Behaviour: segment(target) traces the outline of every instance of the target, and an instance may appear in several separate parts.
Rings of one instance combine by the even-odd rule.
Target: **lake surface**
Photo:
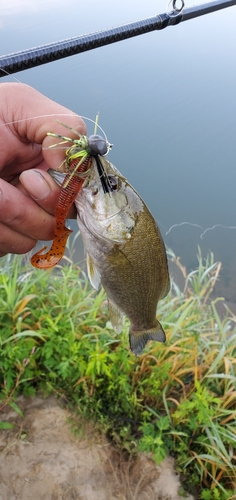
[[[223,263],[221,279],[217,291],[227,299],[236,302],[236,230],[235,207],[236,169],[236,67],[235,58],[236,36],[236,7],[232,7],[166,29],[137,37],[16,74],[16,78],[33,86],[46,95],[82,115],[92,118],[100,111],[100,122],[114,148],[108,157],[128,179],[144,199],[158,222],[167,246],[171,247],[189,269],[196,267],[197,248],[200,244],[204,257],[209,250]],[[107,0],[68,1],[56,0],[1,0],[0,27],[0,47],[1,55],[43,44],[103,29],[166,12],[166,1],[144,0],[111,2]],[[185,2],[187,8],[193,4],[190,0]],[[12,76],[1,81],[14,81]]]

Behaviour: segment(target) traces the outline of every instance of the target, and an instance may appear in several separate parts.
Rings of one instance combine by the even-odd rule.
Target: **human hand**
[[[55,223],[54,213],[60,190],[46,170],[50,167],[56,169],[63,161],[65,157],[63,149],[52,148],[48,149],[49,145],[55,143],[55,138],[45,135],[49,132],[65,135],[65,128],[56,121],[57,119],[72,127],[82,134],[86,135],[86,126],[82,119],[76,115],[71,116],[71,111],[46,97],[28,85],[17,83],[0,83],[0,136],[1,140],[0,157],[0,257],[8,253],[22,254],[27,252],[33,248],[38,240],[52,240]],[[68,136],[76,137],[73,133]]]

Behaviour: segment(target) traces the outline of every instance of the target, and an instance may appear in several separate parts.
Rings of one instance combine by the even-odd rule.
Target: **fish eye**
[[[116,176],[112,175],[108,175],[109,185],[109,186],[111,190],[112,191],[116,191],[118,188],[118,180]]]

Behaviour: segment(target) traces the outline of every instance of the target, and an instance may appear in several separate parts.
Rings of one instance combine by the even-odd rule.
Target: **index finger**
[[[17,83],[1,83],[1,94],[5,102],[5,120],[8,125],[8,129],[16,136],[21,138],[24,142],[41,144],[46,147],[51,143],[55,142],[55,139],[47,137],[47,133],[50,132],[65,136],[65,128],[57,120],[63,121],[82,135],[86,135],[86,126],[83,119],[65,107],[53,101],[42,94],[35,89],[25,84]],[[56,168],[63,161],[65,157],[63,149],[44,149],[43,154],[44,158],[49,167]],[[77,135],[68,133],[73,137]],[[47,138],[46,142],[44,143],[45,138]]]

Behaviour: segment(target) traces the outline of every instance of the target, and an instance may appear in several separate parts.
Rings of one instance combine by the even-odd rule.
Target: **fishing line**
[[[201,226],[195,223],[184,221],[185,222],[180,222],[182,223],[172,225],[165,233],[165,236],[167,236],[174,228],[184,226],[182,225],[187,225],[201,229],[203,231],[199,236],[201,240],[203,240],[207,232],[215,230],[217,228],[219,228],[231,230],[236,230],[236,226],[228,226],[220,224],[216,224],[212,226],[205,229]]]
[[[94,135],[97,131],[98,128],[103,135],[102,139],[106,142],[107,150],[102,156],[106,156],[111,149],[113,145],[109,142],[106,134],[103,128],[99,125],[98,120],[98,112],[95,120],[92,119],[85,116],[74,113],[53,113],[49,114],[39,115],[32,117],[30,117],[3,123],[0,126],[1,127],[38,119],[41,118],[55,117],[70,116],[74,116],[79,117],[89,122],[94,124]],[[104,193],[108,193],[112,191],[112,187],[108,177],[105,171],[101,162],[98,154],[93,155],[95,159],[97,168],[103,189]],[[49,148],[41,148],[44,150],[51,148],[64,150],[68,150],[68,145],[70,142],[74,143],[76,148],[75,140],[68,137],[64,137],[58,134],[58,138],[62,138],[66,139],[62,142],[58,143],[58,147],[56,144],[48,147]],[[57,122],[69,130],[75,133],[80,138],[82,138],[82,134],[81,134],[76,130],[69,126],[57,120]],[[3,70],[6,75],[10,76],[6,70]],[[14,77],[13,77],[18,83],[22,83]],[[60,166],[66,161],[65,159]],[[63,143],[66,146],[62,146]],[[72,172],[71,176],[74,174]]]
[[[79,115],[75,113],[52,113],[50,114],[38,115],[33,117],[25,118],[8,122],[3,122],[5,123],[0,124],[0,128],[1,127],[9,125],[12,125],[16,123],[21,123],[25,121],[35,120],[41,118],[55,117],[64,116],[73,116],[81,118],[88,121],[92,123],[98,127],[102,133],[106,142],[110,144],[107,138],[107,136],[103,128],[98,124],[94,120],[82,115]]]
[[[2,76],[10,76],[18,83],[23,83],[19,81],[21,80],[19,80],[14,76],[9,73],[4,69],[1,67],[0,66],[0,71],[4,72],[6,74]]]
[[[192,226],[197,227],[202,230],[204,231],[204,228],[201,226],[197,224],[188,222],[186,221],[176,224],[172,225],[165,234],[166,235],[168,235],[172,230],[173,229],[177,227],[180,227],[184,225],[188,225]]]
[[[201,233],[200,238],[203,239],[206,233],[215,229],[219,227],[220,228],[232,230],[235,230],[236,228],[236,226],[227,226],[220,224],[216,224],[211,227],[205,229],[203,233]]]
[[[45,118],[57,116],[76,116],[76,117],[80,116],[75,113],[55,113],[53,114],[49,114],[39,115],[27,118],[25,118],[8,122],[3,122],[5,123],[0,124],[0,128],[1,127],[9,125],[12,125],[16,123],[21,123],[21,122],[33,120],[46,117]]]
[[[94,124],[96,129],[99,128],[103,135],[106,142],[106,143],[110,144],[108,140],[105,132],[103,128],[99,125],[98,120],[99,119],[94,120],[85,116],[79,115],[75,113],[57,113],[59,114],[53,113],[55,114],[49,114],[39,115],[32,117],[17,120],[0,124],[0,127],[10,125],[12,125],[16,123],[20,123],[26,121],[33,120],[41,118],[55,117],[55,116],[59,117],[60,116],[74,116],[79,117],[90,122]],[[5,74],[5,76],[9,76],[13,78],[17,83],[23,83],[14,76],[1,67],[0,66],[0,71],[3,71]]]

